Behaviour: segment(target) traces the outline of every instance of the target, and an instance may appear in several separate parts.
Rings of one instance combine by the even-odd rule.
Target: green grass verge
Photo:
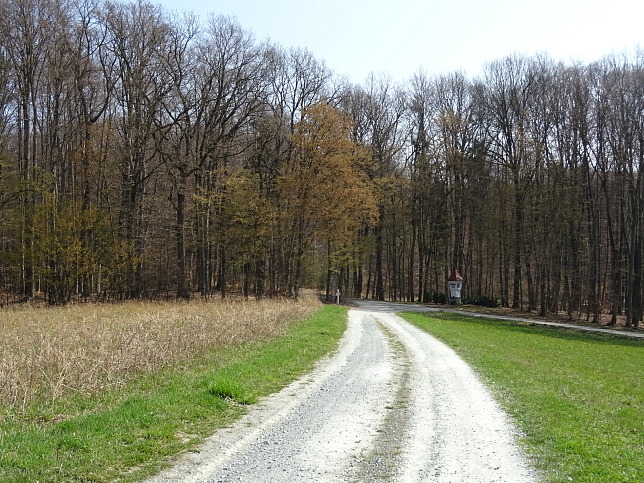
[[[92,400],[80,397],[65,401],[56,409],[55,414],[65,414],[64,421],[51,420],[51,416],[34,414],[29,422],[12,420],[9,414],[0,425],[0,481],[23,482],[44,481],[137,481],[156,473],[169,464],[170,457],[195,447],[218,428],[227,425],[261,397],[277,391],[299,376],[312,369],[318,359],[335,348],[346,326],[346,309],[334,306],[324,306],[307,320],[293,326],[284,336],[259,343],[218,349],[206,358],[145,376],[118,391],[112,391]]]
[[[615,482],[644,482],[644,346],[642,342],[542,328],[450,314],[404,314],[405,318],[449,345],[480,374],[499,402],[514,419],[524,435],[523,444],[546,481]]]

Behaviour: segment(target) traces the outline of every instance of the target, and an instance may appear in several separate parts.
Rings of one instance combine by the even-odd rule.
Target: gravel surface
[[[451,349],[386,310],[371,311],[367,302],[362,310],[350,310],[348,328],[336,353],[322,361],[315,371],[261,402],[232,426],[216,433],[197,452],[187,455],[172,469],[154,478],[150,482],[349,482],[353,481],[518,482],[537,481],[536,475],[516,445],[517,434],[486,388],[480,383],[473,372]]]

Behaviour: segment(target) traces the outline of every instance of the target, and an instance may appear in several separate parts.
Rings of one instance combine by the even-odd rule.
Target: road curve
[[[589,325],[547,321],[529,317],[509,316],[497,314],[489,314],[473,312],[445,307],[429,306],[420,304],[405,302],[394,302],[376,301],[364,299],[348,299],[351,303],[363,309],[378,312],[449,312],[479,318],[498,320],[502,320],[552,328],[557,329],[562,329],[635,339],[644,340],[644,333],[635,331],[631,331],[618,328],[613,328]]]
[[[489,393],[466,364],[449,348],[392,313],[382,311],[350,310],[347,330],[336,353],[319,364],[316,370],[281,391],[265,399],[234,425],[213,435],[199,452],[187,455],[172,469],[154,478],[150,482],[292,482],[297,481],[338,482],[356,481],[435,482],[536,482],[536,475],[516,445],[516,432]]]

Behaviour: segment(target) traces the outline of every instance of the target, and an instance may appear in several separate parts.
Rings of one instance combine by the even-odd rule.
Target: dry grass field
[[[53,405],[61,398],[76,394],[90,396],[106,389],[123,384],[136,375],[170,366],[200,355],[214,347],[241,343],[281,334],[290,324],[304,319],[319,307],[319,302],[312,297],[297,302],[282,300],[242,301],[210,301],[196,300],[186,303],[134,302],[116,305],[94,304],[52,308],[36,308],[24,307],[0,310],[0,416],[25,414],[35,405],[41,408]]]

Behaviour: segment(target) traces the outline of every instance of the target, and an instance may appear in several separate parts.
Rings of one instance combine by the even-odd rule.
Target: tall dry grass
[[[320,305],[313,297],[296,302],[287,300],[235,301],[194,301],[187,303],[132,302],[119,305],[85,305],[55,308],[32,308],[4,309],[0,311],[0,413],[24,414],[34,403],[50,405],[72,392],[90,396],[109,387],[122,384],[138,374],[170,366],[202,354],[215,347],[255,340],[280,334],[291,324],[308,316]]]

